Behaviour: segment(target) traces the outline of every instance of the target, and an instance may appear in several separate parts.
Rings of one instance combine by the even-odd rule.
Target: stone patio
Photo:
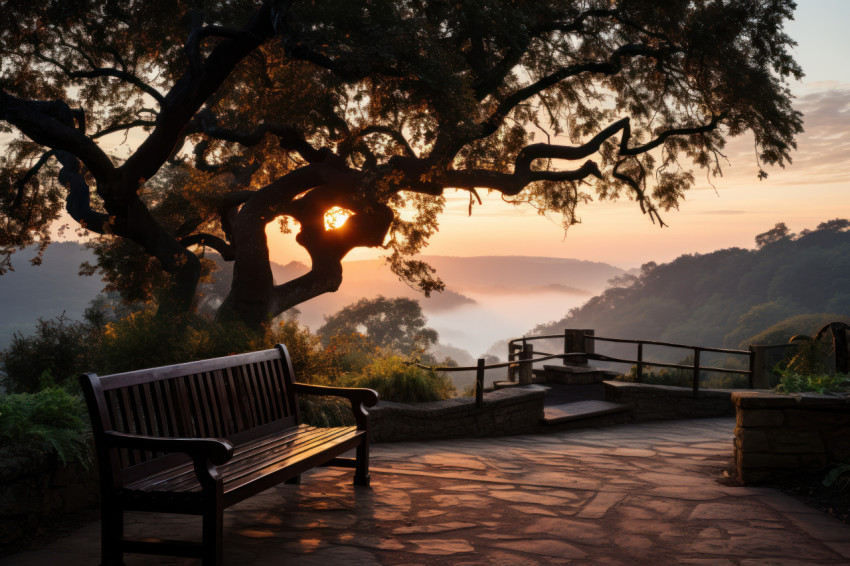
[[[473,565],[600,564],[629,566],[638,564],[749,565],[850,564],[850,527],[770,488],[736,487],[723,480],[733,454],[733,418],[637,424],[543,435],[373,445],[372,488],[352,488],[349,472],[325,468],[305,474],[301,485],[274,488],[225,512],[225,564],[262,565],[452,564]],[[38,550],[5,557],[0,564],[84,566],[99,564],[99,525],[92,522]],[[128,533],[142,527],[145,533],[171,537],[200,532],[194,519],[140,515],[128,520]],[[125,565],[199,563],[188,559],[127,555]]]

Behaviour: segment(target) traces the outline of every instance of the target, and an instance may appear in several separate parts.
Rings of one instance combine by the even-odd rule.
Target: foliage
[[[307,396],[301,396],[299,398],[302,421],[308,424],[319,427],[351,426],[355,424],[350,402],[345,399],[333,397]]]
[[[843,463],[835,466],[823,477],[822,484],[826,487],[838,486],[843,491],[847,489],[850,484],[850,463]]]
[[[24,393],[0,395],[0,439],[4,444],[22,447],[33,447],[39,450],[53,450],[65,465],[71,461],[77,461],[88,467],[91,461],[90,435],[85,414],[85,408],[81,398],[56,387],[49,387],[36,393]]]
[[[792,371],[784,371],[780,379],[780,383],[775,388],[777,392],[786,393],[809,392],[814,392],[822,394],[837,391],[843,391],[850,388],[850,375],[846,374],[803,374]]]
[[[640,273],[615,280],[604,293],[591,299],[559,321],[537,327],[534,332],[538,334],[560,333],[565,328],[594,328],[600,336],[637,338],[707,346],[724,345],[735,348],[745,348],[751,344],[778,344],[801,332],[812,334],[825,323],[832,321],[849,321],[850,297],[846,288],[846,277],[850,270],[850,232],[841,218],[818,225],[815,230],[804,230],[799,235],[783,237],[752,250],[732,248],[705,254],[683,255],[666,264],[647,263],[642,267]]]
[[[814,335],[822,327],[832,321],[845,322],[850,322],[850,315],[824,312],[811,314],[800,314],[783,319],[751,337],[748,342],[754,344],[779,344],[786,343],[793,337],[799,334]]]
[[[385,350],[392,350],[404,355],[420,354],[438,341],[438,335],[436,331],[425,326],[427,321],[417,300],[402,297],[389,299],[379,295],[375,299],[364,298],[327,317],[323,326],[317,330],[324,343],[329,344],[333,338],[342,335],[364,335],[372,345]]]
[[[0,161],[0,257],[7,259],[20,244],[49,241],[49,229],[63,205],[80,228],[100,236],[94,244],[108,287],[130,300],[157,300],[160,308],[186,312],[196,303],[198,283],[213,266],[203,256],[209,247],[234,264],[232,284],[218,316],[237,318],[256,330],[283,311],[341,285],[341,259],[356,247],[385,247],[392,271],[427,294],[444,288],[429,265],[413,258],[436,232],[448,189],[466,190],[474,203],[479,190],[495,191],[509,201],[562,215],[565,228],[576,222],[579,205],[592,199],[632,198],[653,221],[661,222],[660,212],[676,208],[695,181],[694,168],[719,176],[726,138],[751,131],[759,166],[788,164],[803,122],[792,106],[787,81],[802,76],[783,26],[793,15],[793,0],[737,0],[702,2],[607,0],[525,2],[464,0],[278,2],[154,0],[150,2],[14,2],[4,6],[4,27],[0,35],[0,130],[13,136]],[[277,285],[270,271],[265,227],[278,219],[314,261],[309,274]],[[351,213],[344,225],[326,230],[324,213],[338,207]],[[125,135],[129,141],[117,155],[108,155],[109,141]],[[531,131],[541,131],[546,142],[535,143]]]
[[[414,403],[434,401],[451,398],[455,393],[454,387],[447,375],[420,368],[414,365],[405,363],[404,359],[394,354],[385,354],[377,356],[366,366],[361,374],[347,376],[345,383],[350,386],[370,388],[376,390],[382,400],[404,403]]]
[[[178,314],[167,314],[157,313],[154,307],[150,306],[113,322],[107,323],[97,346],[94,365],[100,373],[114,373],[220,356],[251,350],[260,335],[239,324],[219,324],[200,317]]]
[[[653,370],[645,366],[639,382],[649,384],[693,388],[693,371],[688,369],[674,368],[664,368],[657,370]],[[701,372],[700,379],[700,387],[706,389],[736,389],[748,387],[748,377],[735,374],[728,374],[717,372]],[[618,381],[638,383],[637,366],[631,366],[628,374],[616,377]],[[694,359],[690,358],[677,362],[684,365],[693,363]]]
[[[10,393],[34,393],[50,385],[66,383],[77,374],[91,366],[91,343],[93,339],[91,329],[82,323],[68,320],[63,314],[54,319],[48,320],[39,319],[34,335],[26,336],[19,333],[14,336],[8,349],[0,353],[0,359],[6,374],[0,383]]]

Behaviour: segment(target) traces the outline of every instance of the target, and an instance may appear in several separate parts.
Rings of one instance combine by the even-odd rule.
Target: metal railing
[[[754,349],[742,350],[697,346],[661,341],[596,337],[593,330],[579,329],[565,329],[564,334],[533,336],[527,336],[508,341],[509,362],[533,359],[537,361],[559,357],[563,359],[581,363],[590,360],[613,363],[636,364],[636,381],[641,382],[643,378],[644,366],[692,370],[692,387],[695,397],[699,394],[701,372],[708,372],[747,375],[749,388],[754,388]],[[645,360],[643,347],[648,345],[689,350],[693,353],[693,363],[689,364],[662,362]],[[735,369],[701,365],[701,353],[717,353],[746,356],[748,369]],[[595,352],[596,342],[603,342],[627,344],[637,345],[637,354],[635,359],[603,355]],[[547,357],[534,359],[535,353],[532,342],[542,340],[551,340],[560,338],[564,340],[564,354],[543,354]],[[509,370],[508,380],[517,381],[516,372]],[[530,375],[520,375],[519,382],[530,382]]]

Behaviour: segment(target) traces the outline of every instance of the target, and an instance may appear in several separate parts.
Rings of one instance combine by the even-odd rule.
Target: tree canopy
[[[752,131],[759,165],[786,165],[803,122],[791,102],[786,80],[802,76],[782,26],[796,7],[791,0],[471,0],[265,1],[11,1],[4,3],[0,41],[0,127],[13,136],[0,163],[0,245],[7,259],[19,245],[49,241],[49,227],[63,207],[82,229],[100,236],[96,247],[108,286],[136,299],[167,289],[158,299],[172,308],[190,309],[205,270],[204,249],[212,248],[234,264],[232,287],[222,309],[254,326],[341,283],[343,257],[357,246],[384,246],[393,272],[428,293],[443,287],[429,266],[414,258],[436,231],[446,189],[469,191],[471,210],[480,190],[495,191],[508,201],[562,214],[566,227],[577,220],[576,207],[591,198],[632,198],[655,223],[661,211],[674,208],[694,181],[694,167],[719,175],[726,138]],[[275,283],[270,269],[266,227],[277,220],[311,256],[311,272],[291,281]],[[132,148],[124,155],[109,149],[124,134]]]
[[[333,315],[326,317],[324,325],[317,330],[326,344],[336,335],[363,334],[375,346],[405,354],[425,351],[438,340],[438,332],[425,326],[427,321],[418,302],[411,299],[402,297],[391,299],[379,295],[373,299],[365,298],[345,307]]]

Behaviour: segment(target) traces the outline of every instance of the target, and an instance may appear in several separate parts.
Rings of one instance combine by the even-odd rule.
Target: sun
[[[339,207],[334,207],[325,212],[324,217],[324,226],[326,231],[338,229],[343,226],[349,217],[353,215],[352,211]]]

